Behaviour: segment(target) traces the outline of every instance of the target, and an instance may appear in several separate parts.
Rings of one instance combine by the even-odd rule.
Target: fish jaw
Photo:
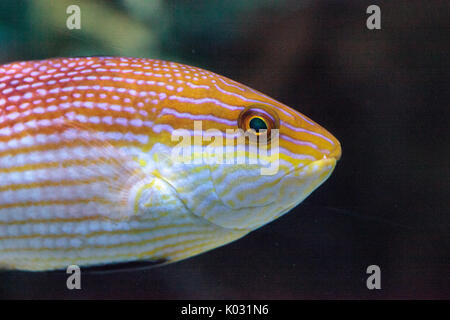
[[[316,189],[324,183],[330,176],[334,170],[337,163],[337,159],[333,157],[326,157],[319,160],[313,161],[304,167],[295,169],[284,177],[283,182],[282,193],[280,193],[280,201],[285,201],[286,205],[273,219],[275,219],[287,213],[302,202],[306,198]]]

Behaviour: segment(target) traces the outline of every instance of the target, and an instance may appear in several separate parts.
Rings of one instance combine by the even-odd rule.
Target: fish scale
[[[168,263],[190,257],[236,240],[276,218],[300,202],[329,176],[340,154],[340,144],[331,134],[307,117],[267,96],[232,80],[202,69],[167,61],[137,58],[109,57],[88,57],[84,58],[64,58],[12,63],[0,66],[0,267],[29,270],[61,269],[73,264],[88,266],[142,260]],[[194,124],[201,121],[203,136],[212,128],[222,133],[229,129],[238,129],[239,118],[245,110],[252,107],[269,109],[279,120],[279,170],[274,176],[260,176],[252,166],[236,164],[223,165],[175,163],[170,156],[177,142],[172,137],[179,128],[195,135]],[[200,148],[205,152],[206,143],[200,141]]]

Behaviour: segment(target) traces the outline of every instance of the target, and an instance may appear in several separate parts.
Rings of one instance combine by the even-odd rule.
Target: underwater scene
[[[450,3],[443,1],[230,0],[226,1],[138,0],[5,0],[0,2],[0,299],[122,299],[177,300],[450,299],[449,104],[448,14]]]

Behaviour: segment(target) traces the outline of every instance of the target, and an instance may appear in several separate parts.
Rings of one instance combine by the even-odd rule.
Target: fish
[[[75,264],[83,268],[98,268],[130,263],[162,265],[192,257],[237,240],[283,215],[299,204],[331,175],[342,153],[340,142],[328,131],[305,115],[266,95],[228,78],[200,68],[174,62],[144,58],[95,56],[62,58],[8,63],[0,66],[0,268],[6,270],[47,271],[64,269]]]

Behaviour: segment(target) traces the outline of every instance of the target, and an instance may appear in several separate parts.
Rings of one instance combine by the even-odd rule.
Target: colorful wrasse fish
[[[14,63],[0,66],[0,267],[8,269],[39,270],[63,269],[70,265],[94,266],[135,261],[149,261],[165,263],[181,260],[231,242],[284,214],[301,202],[330,175],[341,153],[340,144],[330,133],[302,114],[250,88],[214,73],[194,67],[166,61],[132,58],[88,57],[84,58],[66,58]],[[212,129],[224,136],[224,143],[229,143],[228,129],[255,129],[251,133],[257,135],[262,132],[277,131],[278,162],[277,171],[267,175],[261,175],[261,163],[232,161],[224,163],[176,162],[171,155],[179,142],[172,134],[181,129],[193,135],[192,143],[199,153],[193,153],[192,158],[201,157],[210,144],[206,138]],[[246,147],[243,152],[231,152],[231,160],[248,159],[260,151]],[[194,130],[196,122],[201,120],[201,129]]]

